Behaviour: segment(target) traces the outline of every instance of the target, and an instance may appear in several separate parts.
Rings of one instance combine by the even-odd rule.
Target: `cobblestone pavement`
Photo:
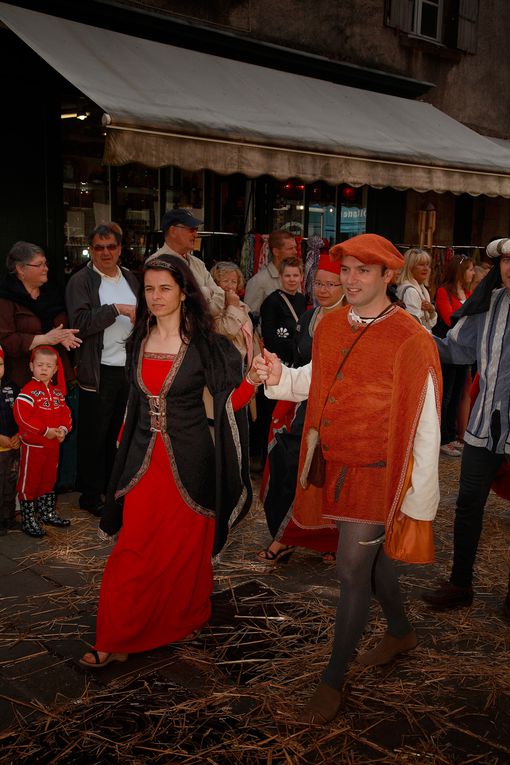
[[[168,765],[202,763],[288,764],[293,763],[510,763],[510,625],[500,617],[508,579],[510,524],[508,503],[490,495],[477,567],[476,596],[473,607],[442,615],[429,611],[418,596],[448,569],[459,460],[441,456],[442,500],[436,526],[438,549],[436,565],[401,567],[402,582],[420,642],[416,651],[383,670],[352,668],[345,710],[326,728],[305,729],[292,723],[293,717],[316,683],[327,657],[337,592],[334,566],[324,564],[318,555],[305,550],[295,552],[287,566],[272,567],[258,562],[255,551],[269,541],[261,505],[256,501],[249,517],[237,528],[216,568],[213,619],[200,637],[191,643],[147,652],[93,674],[76,664],[87,643],[93,643],[98,585],[109,548],[96,539],[96,520],[76,507],[76,494],[61,495],[59,510],[73,520],[70,530],[51,529],[41,542],[14,531],[0,538],[1,609],[0,658],[1,763],[58,763],[64,765],[115,763]],[[384,628],[376,604],[362,645],[374,645]]]

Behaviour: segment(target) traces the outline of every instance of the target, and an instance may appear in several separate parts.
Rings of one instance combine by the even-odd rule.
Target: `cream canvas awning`
[[[267,173],[279,179],[298,177],[305,182],[320,181],[370,186],[510,197],[510,150],[480,135],[426,103],[368,91],[138,38],[0,3],[0,19],[53,67],[103,109],[108,117],[104,161],[109,164],[142,163],[152,167],[176,165],[189,170],[209,169],[222,174],[241,173],[253,178]]]

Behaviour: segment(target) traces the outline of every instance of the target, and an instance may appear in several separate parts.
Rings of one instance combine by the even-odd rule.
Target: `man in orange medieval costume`
[[[390,302],[386,292],[395,270],[402,268],[403,258],[389,241],[375,234],[360,235],[330,249],[331,257],[341,259],[341,279],[348,305],[325,317],[314,335],[311,365],[297,369],[286,369],[274,354],[266,353],[254,363],[260,378],[265,380],[268,397],[295,401],[309,398],[301,449],[299,475],[293,520],[304,528],[339,527],[337,566],[341,587],[331,656],[317,688],[299,717],[301,722],[321,724],[332,720],[342,707],[345,672],[367,624],[372,588],[389,626],[379,645],[356,658],[358,662],[367,666],[383,665],[417,645],[417,636],[404,611],[396,571],[383,546],[386,531],[400,514],[428,522],[434,518],[439,500],[438,482],[440,367],[433,340],[415,319]],[[317,487],[308,487],[313,475],[307,471],[319,438],[325,460],[324,480],[313,478],[321,487],[316,504],[300,501],[305,493]]]

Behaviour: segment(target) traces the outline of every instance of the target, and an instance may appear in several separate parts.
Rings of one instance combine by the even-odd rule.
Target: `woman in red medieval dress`
[[[95,646],[79,662],[94,670],[115,661],[125,661],[128,655],[182,640],[198,631],[210,618],[213,579],[211,558],[224,545],[229,527],[245,515],[251,503],[247,421],[244,407],[255,391],[249,377],[243,380],[241,355],[229,341],[213,331],[213,321],[201,292],[183,258],[167,255],[152,261],[144,273],[144,290],[131,340],[129,375],[130,391],[124,427],[99,532],[111,538],[119,532],[118,540],[104,570],[98,609]],[[203,403],[204,386],[208,388],[214,401],[215,433],[212,439]]]

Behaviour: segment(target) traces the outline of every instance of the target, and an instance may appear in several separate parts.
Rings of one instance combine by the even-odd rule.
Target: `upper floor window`
[[[442,41],[442,22],[443,4],[442,0],[414,0],[413,16],[412,21],[412,31],[417,35],[438,41]]]
[[[408,34],[439,42],[449,47],[472,53],[476,52],[478,12],[479,14],[479,0],[386,0],[386,25],[395,27]]]

